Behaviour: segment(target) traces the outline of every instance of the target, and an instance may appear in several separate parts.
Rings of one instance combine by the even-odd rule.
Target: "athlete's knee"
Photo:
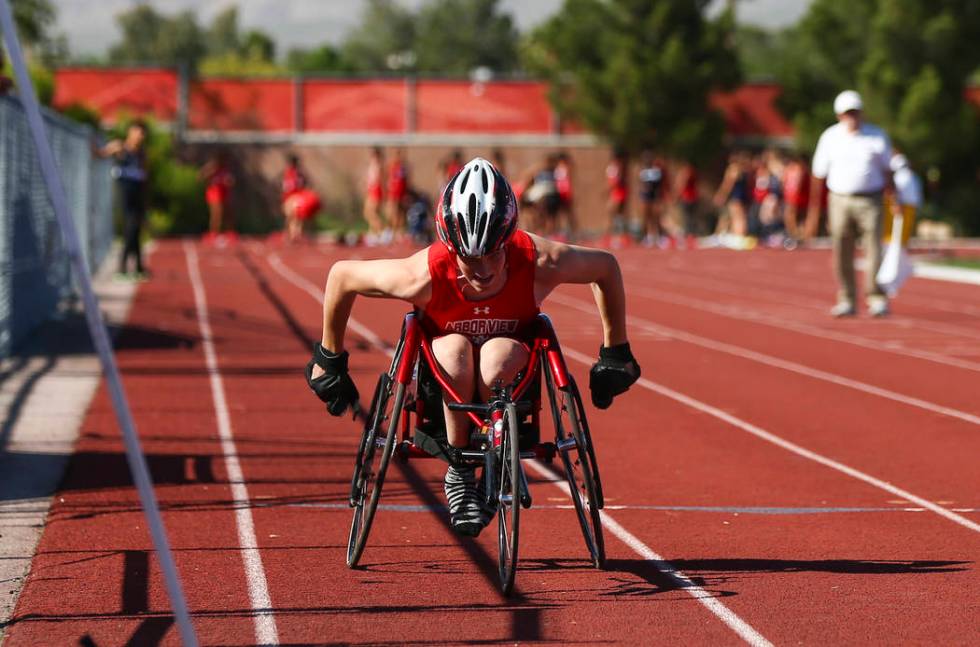
[[[487,341],[480,347],[480,374],[483,384],[492,388],[498,388],[512,381],[521,370],[526,366],[528,358],[527,348],[517,340],[506,338],[495,338]]]
[[[452,381],[467,380],[472,381],[474,370],[473,345],[465,336],[458,334],[450,334],[433,339],[432,344],[433,355],[442,370]]]

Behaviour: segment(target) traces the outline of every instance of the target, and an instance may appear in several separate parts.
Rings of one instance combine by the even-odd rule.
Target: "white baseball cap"
[[[853,90],[846,90],[837,95],[834,101],[834,113],[840,115],[852,110],[863,110],[863,103],[860,94]]]
[[[892,157],[890,161],[890,168],[893,172],[897,172],[899,170],[908,166],[908,161],[905,155],[899,153],[895,153]]]

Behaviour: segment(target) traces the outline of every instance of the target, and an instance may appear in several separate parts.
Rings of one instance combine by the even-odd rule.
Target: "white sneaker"
[[[884,299],[876,299],[871,301],[868,306],[868,313],[873,317],[882,317],[886,316],[890,313],[888,301]]]
[[[850,316],[854,316],[856,313],[853,303],[846,301],[841,301],[831,308],[830,312],[831,316],[838,318]]]

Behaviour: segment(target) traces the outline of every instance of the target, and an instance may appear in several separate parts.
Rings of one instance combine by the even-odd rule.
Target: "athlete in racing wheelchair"
[[[325,287],[322,342],[316,344],[306,370],[309,386],[325,404],[328,412],[337,417],[358,403],[359,393],[348,373],[348,353],[343,340],[356,295],[400,299],[411,304],[429,342],[429,360],[434,363],[448,390],[485,404],[519,380],[532,358],[531,340],[538,334],[540,303],[561,283],[591,284],[602,323],[603,335],[598,361],[591,368],[589,385],[594,406],[604,409],[640,377],[640,367],[630,351],[626,329],[625,298],[621,272],[614,256],[605,251],[554,242],[517,229],[517,203],[511,187],[501,173],[485,159],[475,157],[448,182],[435,217],[439,241],[407,258],[336,262],[330,270]],[[450,457],[444,485],[453,530],[464,535],[477,536],[496,514],[473,465]],[[473,416],[445,393],[441,395],[448,448],[461,452],[470,445]]]

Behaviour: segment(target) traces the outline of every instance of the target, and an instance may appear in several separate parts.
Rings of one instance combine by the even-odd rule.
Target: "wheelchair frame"
[[[498,573],[502,590],[508,595],[513,587],[517,565],[520,509],[531,507],[532,501],[521,459],[539,458],[549,463],[559,454],[590,559],[596,569],[604,566],[605,554],[600,511],[604,505],[600,477],[584,409],[574,378],[569,373],[549,317],[539,313],[527,365],[513,386],[495,391],[487,403],[470,403],[454,390],[434,358],[430,342],[415,311],[406,314],[389,370],[380,375],[366,416],[351,484],[350,504],[354,511],[348,543],[347,565],[356,568],[367,541],[390,460],[395,453],[403,460],[435,457],[416,442],[422,433],[413,424],[413,417],[424,420],[423,401],[410,389],[417,382],[419,358],[424,357],[433,376],[450,400],[449,409],[465,411],[475,426],[469,449],[453,450],[448,460],[483,465],[488,505],[498,505]],[[520,421],[531,415],[531,423],[540,430],[541,389],[547,392],[555,434],[554,442],[540,442],[527,451],[519,450]],[[541,386],[536,394],[531,387],[539,376]]]

